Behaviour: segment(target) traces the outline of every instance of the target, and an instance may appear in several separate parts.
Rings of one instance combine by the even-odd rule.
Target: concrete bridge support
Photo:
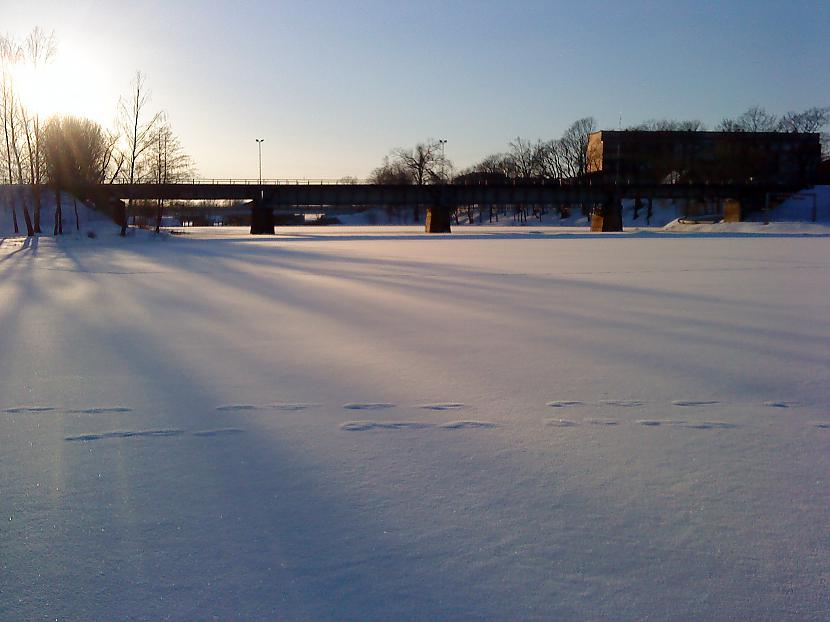
[[[260,199],[254,199],[251,203],[251,228],[250,233],[253,235],[271,235],[275,234],[274,227],[273,208]]]
[[[457,206],[452,188],[440,185],[426,187],[431,199],[431,207],[428,207],[425,222],[425,233],[451,233],[451,214],[452,208]]]
[[[617,195],[610,195],[603,204],[602,211],[603,220],[602,225],[602,232],[618,232],[623,231],[622,214],[622,208],[621,197]]]
[[[428,207],[425,222],[425,233],[451,233],[451,219],[450,208],[446,207],[437,207]]]

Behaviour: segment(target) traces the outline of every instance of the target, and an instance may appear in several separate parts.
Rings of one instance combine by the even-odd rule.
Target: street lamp
[[[259,185],[262,186],[262,158],[261,145],[264,139],[258,139],[257,137],[256,141],[258,145],[259,163]]]
[[[445,146],[448,140],[444,139],[439,139],[439,143],[441,150],[441,177],[442,183],[446,183],[445,174]]]

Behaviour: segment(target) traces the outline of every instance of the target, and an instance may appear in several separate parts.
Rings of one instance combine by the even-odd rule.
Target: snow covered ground
[[[182,236],[0,238],[0,620],[829,620],[830,612],[830,228],[820,225],[741,225],[733,228],[593,235],[571,229],[462,228],[449,236],[424,236],[418,228],[289,228],[272,237],[252,237],[237,229],[194,230]]]

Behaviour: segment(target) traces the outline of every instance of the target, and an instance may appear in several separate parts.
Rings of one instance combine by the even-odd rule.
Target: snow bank
[[[830,185],[819,185],[800,192],[788,198],[770,210],[768,217],[771,222],[806,222],[812,220],[813,203],[815,199],[816,217],[816,222],[830,223]],[[765,215],[761,212],[755,212],[746,216],[747,220],[756,222],[765,220]]]
[[[637,212],[635,218],[634,199],[625,199],[623,203],[623,228],[668,227],[673,230],[684,228],[688,232],[696,231],[709,232],[714,230],[707,225],[683,225],[676,221],[686,213],[687,205],[685,200],[658,199],[653,202],[653,212],[649,220],[645,203]],[[812,195],[816,196],[817,222],[830,223],[830,186],[817,186],[808,189],[774,207],[767,216],[771,222],[810,222],[812,217]],[[519,222],[514,216],[512,210],[499,214],[498,222],[489,223],[488,215],[484,214],[483,223],[478,223],[478,212],[475,213],[475,223],[470,225],[462,209],[457,227],[499,226],[532,227],[588,227],[590,223],[576,206],[567,218],[561,218],[556,210],[548,211],[540,220],[528,213],[526,223]],[[390,214],[381,209],[371,209],[362,212],[337,215],[342,224],[356,226],[413,224],[411,210],[404,209]],[[745,213],[745,220],[749,222],[763,222],[766,216],[761,212]],[[741,231],[741,227],[722,227],[715,229],[733,232]],[[712,203],[708,212],[714,214],[719,213],[717,203]],[[425,216],[422,209],[421,220]]]
[[[751,221],[747,222],[729,223],[722,222],[712,223],[683,223],[679,219],[671,222],[661,229],[662,231],[688,234],[707,234],[707,236],[720,234],[727,235],[741,234],[750,235],[805,235],[830,236],[830,224],[806,222],[771,222],[767,224]]]
[[[107,238],[119,233],[120,229],[109,216],[96,210],[68,193],[61,192],[63,238],[79,239],[84,238]],[[10,189],[0,187],[0,237],[26,236],[26,228],[23,213],[23,202],[28,206],[30,215],[34,218],[34,198],[29,190],[20,188]],[[47,190],[41,195],[41,228],[44,235],[52,235],[54,228],[56,199],[53,191]],[[15,234],[12,210],[12,202],[16,207],[19,233]]]
[[[520,222],[514,215],[514,211],[509,209],[505,212],[499,212],[497,221],[490,223],[488,213],[484,213],[481,223],[477,212],[475,212],[475,223],[469,224],[466,213],[462,208],[459,214],[458,224],[453,223],[453,227],[477,227],[481,226],[518,227],[589,227],[590,223],[588,218],[582,214],[579,206],[573,206],[567,218],[561,218],[557,210],[549,210],[539,219],[528,212],[526,222]],[[675,219],[682,213],[682,205],[669,200],[656,200],[653,204],[653,215],[647,223],[647,210],[645,204],[638,212],[635,219],[634,200],[626,200],[623,204],[623,223],[625,227],[661,227]],[[412,217],[412,210],[408,208],[390,212],[376,207],[362,212],[335,214],[342,224],[351,226],[390,225],[414,224]],[[423,208],[420,212],[421,223],[426,215]]]

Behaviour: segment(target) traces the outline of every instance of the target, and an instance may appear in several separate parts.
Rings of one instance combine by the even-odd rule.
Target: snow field
[[[312,232],[284,228],[274,237],[254,238],[239,230],[205,231],[174,238],[4,240],[0,254],[0,619],[573,620],[824,620],[828,618],[830,455],[828,235],[817,228],[818,235],[582,235],[541,228],[533,235],[507,228],[426,238],[413,228],[342,228]]]

